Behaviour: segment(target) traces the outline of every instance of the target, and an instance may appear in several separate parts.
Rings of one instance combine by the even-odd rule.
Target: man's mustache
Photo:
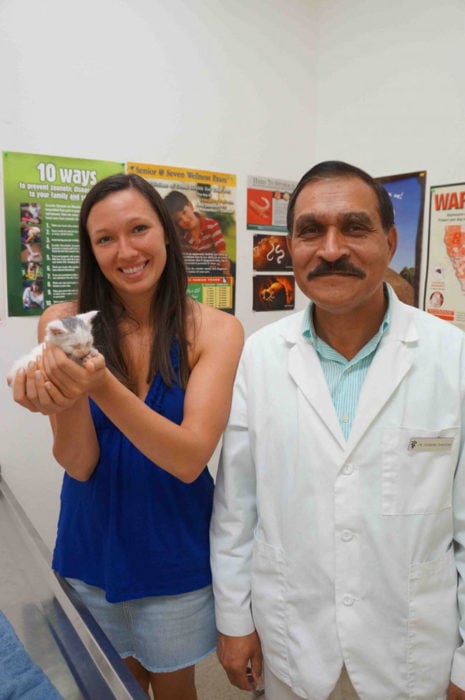
[[[366,273],[362,270],[349,262],[343,258],[341,258],[333,262],[323,261],[316,267],[307,274],[307,281],[317,277],[336,274],[355,276],[363,280],[366,276]]]

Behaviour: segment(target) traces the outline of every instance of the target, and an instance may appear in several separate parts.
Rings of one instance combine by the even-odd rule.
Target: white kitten
[[[98,312],[94,310],[72,316],[50,321],[46,327],[44,341],[58,346],[72,359],[82,365],[84,360],[99,353],[93,346],[92,321]],[[39,344],[28,353],[17,360],[13,365],[8,375],[8,383],[12,386],[17,371],[22,368],[26,369],[30,361],[35,362],[38,356],[42,354],[44,344]]]

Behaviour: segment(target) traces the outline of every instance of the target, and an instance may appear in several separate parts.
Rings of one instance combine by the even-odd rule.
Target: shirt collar
[[[313,320],[313,313],[314,303],[311,299],[303,316],[302,330],[302,334],[307,340],[310,343],[316,347],[317,345],[317,341],[321,342],[316,333]],[[392,311],[392,292],[388,285],[384,284],[384,293],[387,303],[387,308],[382,322],[376,334],[369,342],[370,344],[376,337],[376,345],[389,326],[391,321]]]

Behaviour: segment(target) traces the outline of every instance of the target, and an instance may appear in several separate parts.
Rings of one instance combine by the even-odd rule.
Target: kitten
[[[88,357],[96,356],[98,352],[93,346],[92,321],[98,312],[94,310],[88,312],[50,321],[46,327],[44,341],[58,346],[74,361],[82,365]],[[38,345],[28,353],[17,360],[13,365],[8,375],[8,384],[12,385],[18,370],[22,368],[26,369],[30,361],[35,362],[38,356],[42,355],[43,343]]]

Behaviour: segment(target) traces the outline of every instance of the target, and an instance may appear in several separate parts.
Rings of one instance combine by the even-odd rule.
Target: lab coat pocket
[[[285,597],[286,581],[286,564],[283,550],[272,546],[256,538],[254,542],[252,576],[252,612],[256,628],[259,635],[267,662],[274,673],[281,678],[287,678],[289,674],[287,644],[286,603]]]
[[[458,428],[435,430],[428,430],[409,427],[390,427],[385,429],[382,444],[382,514],[387,515],[401,515],[434,513],[451,507],[453,476],[458,457]]]
[[[454,560],[453,548],[451,546],[446,555],[437,560],[410,565],[409,578],[408,660],[409,682],[413,698],[434,697],[441,697],[445,694],[449,680],[453,654],[459,643],[457,593],[457,573]]]

